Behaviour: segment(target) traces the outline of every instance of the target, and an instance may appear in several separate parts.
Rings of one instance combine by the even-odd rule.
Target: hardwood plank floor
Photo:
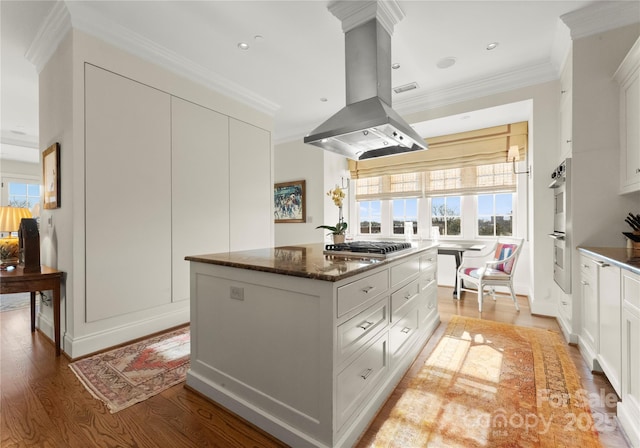
[[[31,334],[29,327],[29,308],[0,314],[0,447],[67,447],[71,448],[104,447],[280,447],[285,446],[264,432],[180,385],[175,386],[158,395],[115,414],[110,414],[104,405],[85,390],[68,366],[69,362],[64,356],[56,358],[54,347],[50,340],[38,332]],[[518,314],[509,299],[499,298],[497,302],[487,300],[482,317],[477,311],[475,296],[467,293],[462,301],[452,300],[452,288],[440,287],[438,291],[440,316],[443,323],[427,343],[415,363],[367,430],[368,434],[380,427],[386,416],[403,391],[410,376],[415,375],[435,345],[451,317],[455,314],[559,331],[558,323],[552,318],[531,315],[526,297],[519,297],[521,310]],[[577,348],[570,347],[571,355],[582,377],[585,390],[596,393],[612,393],[613,389],[603,375],[593,374],[588,370]],[[620,431],[614,423],[601,437],[604,448],[629,447]],[[593,413],[616,414],[614,407],[594,407]]]

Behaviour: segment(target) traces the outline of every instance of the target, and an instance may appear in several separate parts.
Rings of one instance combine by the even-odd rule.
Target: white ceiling
[[[251,1],[74,1],[56,4],[52,1],[4,1],[0,3],[1,30],[1,158],[38,160],[37,69],[25,57],[38,33],[48,25],[47,15],[67,11],[73,26],[95,35],[219,90],[273,115],[275,124],[273,140],[277,143],[300,138],[345,105],[344,40],[340,22],[328,10],[325,0]],[[533,0],[470,1],[400,0],[399,5],[406,16],[396,25],[392,40],[392,60],[402,66],[392,73],[393,87],[416,82],[419,89],[393,95],[393,106],[401,115],[499,91],[558,78],[561,63],[569,46],[569,31],[559,16],[582,9],[637,2]],[[475,113],[472,120],[456,117],[453,126],[442,121],[415,125],[423,136],[443,134],[462,127],[492,125],[501,120],[529,113],[530,105],[522,104],[485,114]],[[445,57],[456,57],[456,64],[447,69],[439,69],[436,62]],[[250,49],[242,52],[237,46],[239,42],[249,43]],[[496,49],[488,51],[485,46],[491,42],[500,42]]]

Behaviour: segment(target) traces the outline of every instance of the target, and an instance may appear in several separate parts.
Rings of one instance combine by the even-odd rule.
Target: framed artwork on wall
[[[305,204],[306,200],[305,193],[305,180],[281,183],[274,184],[274,217],[275,223],[302,223],[306,222],[306,213]]]
[[[43,163],[44,203],[43,205],[44,209],[52,209],[59,208],[61,204],[60,197],[60,145],[56,142],[45,150],[43,153]]]

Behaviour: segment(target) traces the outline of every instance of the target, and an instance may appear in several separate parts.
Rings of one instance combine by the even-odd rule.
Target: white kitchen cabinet
[[[560,118],[560,128],[559,132],[561,155],[563,160],[572,156],[572,125],[573,121],[572,110],[573,90],[572,86],[573,76],[573,58],[571,52],[567,58],[561,76],[560,82],[561,86],[560,97],[560,106],[559,110]]]
[[[594,361],[597,355],[599,347],[599,321],[598,317],[599,313],[598,292],[598,266],[597,261],[583,254],[580,256],[580,290],[582,318],[582,323],[581,330],[579,334],[579,345],[581,353],[591,370],[594,370]]]
[[[171,103],[171,152],[172,250],[172,301],[189,299],[189,264],[183,257],[194,254],[224,252],[229,250],[229,131],[229,118],[214,111],[172,96]]]
[[[230,250],[234,251],[265,247],[271,247],[273,238],[273,215],[272,211],[273,195],[273,187],[271,163],[271,141],[269,132],[247,123],[231,118],[229,124],[229,139],[230,143],[229,152],[230,162],[229,166],[230,200],[230,220],[233,224],[230,229]]]
[[[171,147],[170,96],[163,92],[86,63],[85,70],[85,185],[74,186],[85,189],[86,267],[86,321],[91,322],[171,303]]]
[[[621,358],[622,354],[621,345],[621,293],[620,289],[621,269],[604,261],[595,261],[599,264],[598,269],[599,284],[598,291],[598,304],[599,346],[597,360],[602,370],[619,396],[621,391]]]
[[[638,39],[621,64],[614,76],[620,85],[620,189],[621,193],[640,191],[640,71],[640,39]]]
[[[621,328],[622,344],[621,400],[617,407],[617,415],[633,447],[640,447],[640,407],[640,275],[632,272],[623,270],[622,275],[622,324]]]
[[[353,445],[405,373],[439,322],[435,298],[436,249],[429,248],[420,253],[408,255],[397,260],[336,281],[285,275],[278,273],[191,260],[191,313],[192,319],[191,366],[187,376],[187,385],[269,432],[291,446],[348,447]],[[322,267],[326,260],[313,260],[314,254],[322,254],[322,246],[307,247],[307,262]],[[245,265],[260,258],[264,249],[238,253]],[[234,259],[234,252],[225,256],[225,260]]]

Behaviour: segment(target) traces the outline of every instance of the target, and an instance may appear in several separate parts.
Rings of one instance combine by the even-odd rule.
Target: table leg
[[[455,254],[455,262],[456,266],[455,275],[455,279],[453,295],[455,298],[459,297],[458,284],[458,270],[461,264],[462,260],[462,252],[458,251]]]
[[[30,303],[31,323],[31,332],[35,332],[35,313],[36,305],[35,296],[36,292],[31,290],[30,295]]]
[[[61,353],[60,328],[60,282],[56,282],[53,291],[54,322],[54,338],[56,350],[56,356],[59,356]]]

